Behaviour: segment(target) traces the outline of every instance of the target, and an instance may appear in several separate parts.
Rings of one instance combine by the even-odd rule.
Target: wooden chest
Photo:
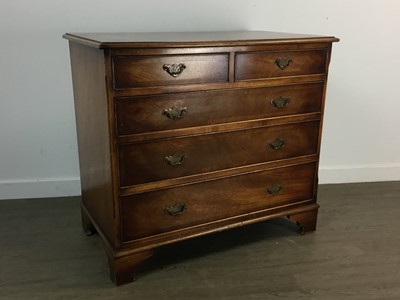
[[[168,33],[64,34],[70,42],[70,48],[77,128],[82,192],[82,220],[85,231],[89,234],[97,231],[103,240],[109,261],[111,278],[118,285],[132,281],[140,264],[152,255],[155,247],[234,227],[279,217],[288,217],[298,223],[302,233],[315,230],[318,206],[316,202],[318,165],[325,93],[332,42],[337,42],[337,38],[268,32],[210,32],[206,33]]]

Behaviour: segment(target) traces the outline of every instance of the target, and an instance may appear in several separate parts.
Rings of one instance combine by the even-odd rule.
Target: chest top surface
[[[67,33],[63,36],[70,41],[101,49],[116,48],[125,48],[154,47],[159,48],[175,46],[187,47],[202,46],[227,46],[284,43],[282,42],[298,43],[321,42],[336,42],[340,40],[332,36],[324,36],[289,33],[262,31],[221,31],[219,32],[160,32],[138,33]]]

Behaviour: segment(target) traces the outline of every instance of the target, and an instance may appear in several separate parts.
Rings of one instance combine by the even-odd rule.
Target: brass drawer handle
[[[184,161],[187,155],[183,154],[174,153],[174,154],[167,156],[164,157],[164,160],[168,165],[173,166],[181,165]]]
[[[278,138],[273,141],[269,143],[269,145],[272,149],[277,150],[281,149],[286,145],[286,141],[284,139]]]
[[[272,195],[276,195],[280,193],[281,191],[282,193],[283,187],[283,186],[279,184],[274,184],[268,187],[267,188],[267,192]]]
[[[275,107],[279,109],[281,109],[288,105],[289,103],[289,98],[283,97],[281,96],[275,99],[271,100],[271,104]]]
[[[166,208],[164,211],[167,214],[171,216],[177,216],[181,214],[185,211],[187,207],[185,203],[176,203],[171,206]]]
[[[171,119],[177,119],[182,118],[187,111],[187,107],[181,107],[173,106],[172,108],[166,109],[163,110],[162,114]]]
[[[185,64],[181,63],[177,64],[165,64],[164,63],[163,68],[167,73],[173,77],[177,77],[183,72],[186,67]]]
[[[293,62],[292,59],[288,58],[277,58],[275,61],[276,65],[282,70],[286,69],[289,65]]]

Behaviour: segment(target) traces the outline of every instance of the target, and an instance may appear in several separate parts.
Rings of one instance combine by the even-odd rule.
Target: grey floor
[[[142,269],[136,282],[116,288],[109,279],[106,259],[98,236],[87,237],[82,233],[80,225],[79,197],[65,198],[0,201],[0,299],[137,299],[141,300],[176,299],[361,299],[400,299],[400,182],[387,182],[321,186],[319,195],[320,211],[317,232],[304,236],[298,235],[296,226],[286,219],[273,220],[179,243],[161,248],[157,253]]]

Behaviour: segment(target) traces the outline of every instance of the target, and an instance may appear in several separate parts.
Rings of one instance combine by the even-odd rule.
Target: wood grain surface
[[[239,89],[219,91],[207,91],[188,93],[180,93],[151,96],[120,98],[115,101],[119,135],[126,135],[157,131],[161,131],[234,122],[271,118],[279,116],[292,115],[319,112],[321,108],[321,104],[323,89],[323,82],[298,85],[285,85],[266,88]],[[187,108],[180,118],[176,119],[168,118],[162,111],[174,108]],[[281,98],[287,99],[287,104],[279,108],[272,104]]]
[[[132,281],[141,264],[150,257],[157,247],[194,237],[283,216],[290,216],[306,232],[315,230],[317,216],[316,187],[323,108],[331,43],[339,40],[332,37],[313,36],[264,32],[232,32],[228,33],[112,34],[65,34],[65,38],[69,39],[74,90],[82,187],[82,227],[87,234],[97,231],[103,240],[109,262],[111,279],[118,285]]]

